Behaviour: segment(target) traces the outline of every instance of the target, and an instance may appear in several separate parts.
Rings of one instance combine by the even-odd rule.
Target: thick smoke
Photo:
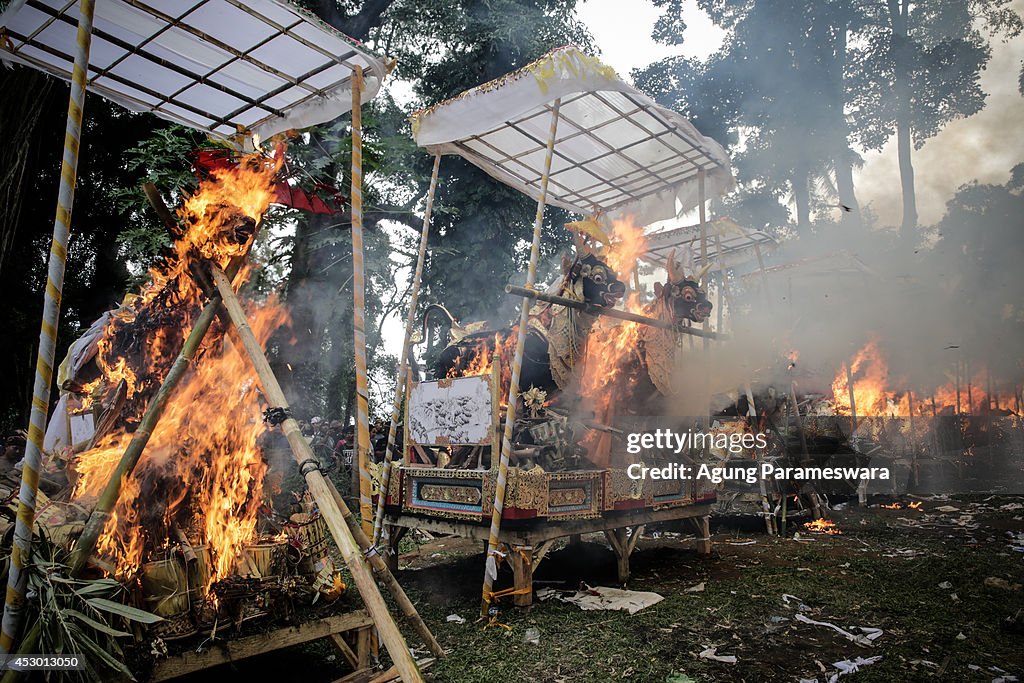
[[[672,409],[679,415],[698,408],[686,396],[702,398],[706,372],[712,394],[734,391],[749,383],[757,387],[773,386],[788,393],[790,380],[796,380],[801,393],[831,394],[831,381],[857,350],[873,339],[890,368],[885,388],[896,393],[911,390],[922,399],[953,381],[958,360],[970,375],[991,369],[996,392],[1013,395],[1021,381],[1024,345],[1019,326],[1020,308],[1012,302],[1024,301],[1024,286],[1016,270],[1001,265],[1024,256],[1024,238],[1013,230],[1012,216],[1005,216],[1007,230],[992,229],[992,216],[985,225],[944,226],[948,233],[917,249],[901,249],[892,231],[851,233],[836,225],[784,242],[765,257],[767,273],[763,278],[755,263],[735,272],[729,280],[733,302],[726,319],[729,341],[709,344],[706,354],[697,339],[680,370],[683,387],[691,387]],[[1001,255],[1000,263],[992,263],[992,255]],[[973,249],[985,245],[975,257]]]

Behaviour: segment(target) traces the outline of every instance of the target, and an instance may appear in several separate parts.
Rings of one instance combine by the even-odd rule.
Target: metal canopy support
[[[528,324],[528,317],[531,299],[524,297],[521,302],[520,316],[507,405],[507,409],[500,455],[485,566],[481,612],[486,615],[492,599],[492,587],[497,575],[498,545],[506,489],[508,468],[512,446],[513,431],[516,418],[520,376]],[[534,289],[540,246],[541,232],[546,201],[549,177],[554,151],[555,138],[559,121],[560,99],[556,99],[552,108],[544,162],[544,168],[540,182],[540,193],[535,217],[527,276],[526,288]]]
[[[26,452],[24,456],[17,517],[8,580],[8,586],[0,633],[0,654],[10,654],[19,630],[24,608],[27,578],[25,569],[30,556],[43,443],[47,419],[65,267],[76,181],[83,112],[95,0],[81,0],[68,110],[58,199],[48,266],[47,279]]]
[[[385,454],[382,466],[379,494],[375,514],[372,539],[375,544],[379,543],[383,527],[384,505],[389,483],[398,423],[406,386],[409,366],[408,361],[411,343],[411,338],[415,323],[419,292],[427,249],[433,204],[437,186],[441,155],[437,154],[434,159],[426,201],[415,270],[412,281],[409,307],[399,364],[393,407],[390,423]]]

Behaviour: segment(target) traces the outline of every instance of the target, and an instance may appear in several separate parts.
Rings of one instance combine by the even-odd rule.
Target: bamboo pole
[[[698,209],[700,232],[701,264],[704,282],[699,284],[703,284],[706,292],[709,279],[709,261],[707,249],[706,180],[706,173],[704,168],[700,167],[698,171]],[[710,342],[706,334],[710,334],[710,317],[705,317],[702,326],[702,331],[706,333],[703,338],[702,345],[705,361],[702,365],[703,375],[703,410],[704,414],[701,418],[701,423],[704,428],[710,425],[711,405],[711,374],[710,363],[706,360],[710,350]],[[709,454],[709,448],[705,442],[702,449],[702,458],[706,458]]]
[[[919,473],[917,440],[915,432],[914,410],[913,395],[912,390],[908,389],[907,393],[908,399],[910,442],[912,452],[911,461],[912,473],[915,486],[919,484]]]
[[[755,242],[754,247],[755,252],[758,262],[761,276],[762,284],[767,304],[771,305],[773,303],[770,295],[768,281],[763,258],[763,255],[759,244]]]
[[[717,255],[719,275],[722,295],[719,308],[718,326],[717,333],[724,333],[724,303],[727,302],[732,309],[732,299],[727,280],[725,267],[722,257],[722,252],[720,234],[716,229],[714,237]]]
[[[415,270],[413,274],[409,304],[396,384],[395,393],[384,458],[380,489],[374,522],[372,539],[375,544],[379,543],[383,529],[384,503],[391,473],[391,469],[388,464],[392,461],[397,432],[397,426],[405,393],[406,378],[408,374],[408,359],[411,343],[411,338],[415,324],[419,292],[427,249],[433,204],[437,186],[441,154],[436,154],[434,160],[426,201]]]
[[[960,360],[956,359],[956,370],[956,414],[959,418],[961,414],[961,381]]]
[[[793,413],[799,436],[801,447],[803,460],[801,464],[806,465],[811,462],[802,419],[799,408],[796,391],[796,384],[795,380],[790,380],[790,397],[793,407]],[[812,514],[817,518],[822,518],[822,508],[816,491],[813,491],[809,496],[811,502]]]
[[[337,545],[387,649],[406,682],[423,681],[418,668],[374,581],[373,576],[337,502],[340,497],[319,470],[317,459],[294,419],[289,416],[282,422],[281,427],[308,487]],[[253,365],[271,407],[288,411],[288,403],[253,332],[249,326],[242,308],[226,275],[214,265],[211,272],[224,306]]]
[[[965,360],[964,363],[964,373],[967,384],[967,412],[968,416],[973,415],[973,406],[972,383],[972,377],[970,373],[970,369],[969,362]]]
[[[177,357],[164,378],[158,391],[147,407],[146,412],[90,515],[75,547],[71,562],[71,574],[76,577],[86,566],[119,498],[124,482],[130,477],[177,386],[189,368],[218,311],[221,297],[215,292],[197,318]],[[239,268],[240,260],[236,260],[230,268],[233,277]]]
[[[567,307],[582,311],[592,315],[605,316],[635,322],[692,336],[721,340],[729,339],[729,336],[692,327],[681,327],[674,325],[670,322],[644,316],[630,312],[612,308],[603,307],[514,285],[507,285],[505,289],[506,293],[526,298],[533,299]]]
[[[368,465],[371,449],[368,419],[368,399],[365,327],[365,273],[364,264],[362,198],[362,145],[361,100],[363,85],[362,66],[353,67],[352,80],[352,150],[351,183],[351,231],[353,274],[353,294],[354,350],[356,373],[356,451],[359,473],[359,509],[365,534],[372,534],[373,514],[371,497],[372,485]]]
[[[851,411],[851,439],[857,428],[857,416],[855,396],[855,391],[851,368],[850,364],[846,364],[846,373],[848,384],[848,393]]]
[[[698,196],[699,200],[698,207],[700,234],[701,264],[702,269],[706,269],[708,264],[707,243],[706,189],[705,186],[706,172],[702,166],[698,172]],[[705,395],[709,394],[710,388],[710,376],[707,367],[705,367],[705,373],[707,381],[705,388]],[[709,332],[710,321],[706,318],[703,323],[703,331]],[[706,336],[703,345],[705,352],[710,348]],[[704,278],[707,283],[707,276],[705,273]]]
[[[75,189],[95,2],[91,0],[81,0],[64,142],[59,190],[47,269],[47,276],[26,449],[23,461],[18,507],[4,609],[0,627],[0,654],[10,654],[20,628],[25,604],[27,577],[25,570],[30,558],[40,469],[42,464],[43,441],[47,422],[61,301]]]
[[[342,514],[357,543],[369,561],[376,576],[383,582],[402,611],[423,641],[435,656],[443,657],[446,653],[423,620],[381,555],[374,551],[370,540],[363,532],[361,526],[330,479],[326,478],[332,497]],[[398,467],[393,460],[389,465]]]
[[[770,537],[776,535],[776,529],[767,492],[767,486],[763,477],[758,476],[759,490],[762,506],[762,510],[767,533]],[[745,387],[745,392],[748,402],[748,407],[747,416],[756,426],[757,422],[757,412],[752,389],[748,383]],[[784,502],[787,496],[787,491],[783,490],[781,494]],[[756,460],[760,469],[762,457],[757,457]],[[763,457],[763,450],[761,454]]]
[[[491,599],[491,590],[497,574],[497,553],[507,480],[508,466],[512,448],[512,438],[516,417],[520,375],[527,331],[530,299],[524,296],[521,302],[519,323],[506,411],[506,417],[497,475],[483,582],[481,613],[486,616]],[[545,205],[561,102],[560,98],[554,101],[546,146],[543,172],[540,179],[540,189],[534,223],[530,255],[525,288],[532,291],[535,283]]]

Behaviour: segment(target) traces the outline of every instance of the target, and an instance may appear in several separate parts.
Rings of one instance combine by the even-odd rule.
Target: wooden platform
[[[699,554],[706,555],[711,553],[709,519],[714,501],[659,509],[646,508],[609,514],[593,519],[562,521],[547,520],[528,527],[511,528],[503,527],[498,540],[509,548],[509,560],[513,570],[514,584],[517,589],[532,588],[532,575],[556,540],[563,538],[572,538],[595,532],[603,532],[617,558],[618,578],[623,585],[630,579],[629,558],[645,526],[649,524],[690,518],[695,522],[698,534],[696,547]],[[433,533],[449,534],[487,542],[490,526],[472,522],[406,514],[385,514],[385,520],[389,533],[389,560],[396,566],[398,542],[408,529],[424,529]],[[532,605],[533,590],[513,596],[516,606]]]
[[[203,670],[322,638],[329,638],[348,663],[357,671],[368,670],[372,657],[376,657],[378,648],[374,623],[366,611],[361,610],[324,618],[294,626],[230,640],[217,641],[200,653],[190,651],[161,660],[157,664],[149,680],[154,682],[170,680]]]

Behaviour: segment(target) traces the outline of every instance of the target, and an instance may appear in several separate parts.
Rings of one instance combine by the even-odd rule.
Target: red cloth
[[[344,211],[345,198],[336,188],[322,183],[316,185],[313,193],[308,193],[299,187],[282,180],[274,185],[275,196],[274,203],[318,214],[336,214]],[[194,161],[197,177],[201,180],[208,176],[215,170],[230,169],[237,166],[238,161],[230,150],[218,149],[199,149],[194,152]],[[322,193],[327,199],[321,197]]]

